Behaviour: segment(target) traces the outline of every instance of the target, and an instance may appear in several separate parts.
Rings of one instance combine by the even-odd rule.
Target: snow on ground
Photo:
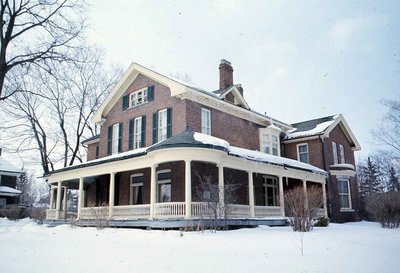
[[[364,222],[344,224],[332,224],[326,228],[315,228],[312,232],[304,233],[304,256],[300,250],[300,233],[293,233],[289,227],[265,227],[213,233],[207,232],[184,232],[182,238],[179,231],[150,231],[131,229],[103,229],[71,227],[67,225],[51,228],[39,225],[26,219],[15,222],[0,218],[0,272],[58,272],[87,272],[135,272],[146,273],[169,272],[173,273],[190,272],[286,272],[330,272],[338,273],[399,272],[400,264],[400,229],[389,230],[380,228],[376,223]]]

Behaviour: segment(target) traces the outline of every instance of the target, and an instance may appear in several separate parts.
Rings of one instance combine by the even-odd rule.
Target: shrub
[[[318,217],[315,222],[314,225],[316,227],[327,227],[329,224],[329,219],[325,217]]]
[[[386,193],[377,193],[367,197],[365,200],[365,204],[366,210],[373,218],[375,220],[379,222],[383,228],[396,228],[400,226],[400,192],[388,192]]]

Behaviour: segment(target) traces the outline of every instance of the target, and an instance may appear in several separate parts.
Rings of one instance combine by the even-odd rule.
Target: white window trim
[[[348,197],[349,207],[339,207],[341,212],[355,211],[352,208],[351,191],[350,186],[350,182],[348,178],[337,178],[338,184],[339,203],[340,206],[341,206],[340,201],[340,196],[343,195],[347,195]],[[339,181],[346,181],[347,183],[348,192],[349,193],[345,194],[340,193],[340,190]]]
[[[142,147],[141,146],[142,139],[141,139],[143,127],[142,129],[142,116],[141,116],[134,119],[134,127],[133,144],[133,149],[137,149]]]
[[[268,188],[272,188],[272,189],[276,188],[276,194],[274,190],[272,190],[273,194],[273,199],[276,200],[276,203],[274,207],[279,206],[279,199],[278,201],[279,195],[279,191],[280,191],[278,182],[278,178],[274,176],[270,176],[266,175],[268,176],[263,176],[263,187],[265,188],[265,192],[264,197],[265,206],[268,206],[268,192],[267,194]],[[274,184],[268,184],[266,180],[268,179],[271,179],[275,181],[276,182],[274,186]]]
[[[129,108],[133,108],[144,104],[148,103],[148,89],[147,87],[136,91],[129,94]],[[142,98],[142,102],[141,103],[137,103],[137,99],[139,96],[140,94]],[[136,98],[136,102],[134,105],[133,102],[135,101],[134,96]]]
[[[309,152],[308,143],[300,143],[296,145],[297,159],[298,161],[309,164],[310,162]],[[304,144],[307,148],[307,162],[300,161],[300,157],[299,148],[300,146],[304,146]]]
[[[112,150],[111,148],[112,154],[117,154],[119,150],[119,128],[120,124],[118,123],[117,123],[112,126]]]
[[[264,135],[268,135],[269,147],[269,154],[273,155],[273,151],[272,153],[274,143],[276,146],[277,144],[277,155],[274,156],[280,156],[281,153],[280,148],[280,139],[279,132],[276,132],[276,130],[272,130],[268,128],[263,128],[259,130],[259,139],[260,151],[264,153],[267,153],[263,151],[265,146],[264,143]],[[276,137],[278,141],[277,142],[273,141],[272,140],[273,136],[275,136]]]
[[[336,164],[338,164],[338,159],[337,146],[336,142],[332,141],[332,150],[333,158],[333,162],[334,166]]]
[[[159,189],[160,189],[159,185],[164,184],[171,184],[171,201],[172,199],[172,181],[173,180],[169,179],[158,180],[158,175],[162,173],[171,173],[171,169],[164,169],[156,172],[156,180],[157,178],[156,185],[157,183],[156,197],[157,203],[161,203],[159,199],[160,198],[160,194]]]
[[[201,130],[203,134],[211,135],[211,111],[205,108],[201,108]],[[205,119],[205,116],[208,117],[208,120]],[[208,122],[208,123],[206,122],[207,120]]]
[[[345,164],[345,154],[344,147],[341,143],[339,146],[340,158],[340,162],[341,164]]]
[[[130,193],[129,204],[132,205],[133,205],[133,187],[142,186],[143,186],[143,183],[133,183],[132,180],[133,177],[137,177],[144,176],[144,174],[142,173],[136,173],[138,174],[134,174],[130,175]]]
[[[168,120],[167,113],[167,108],[166,108],[159,111],[158,112],[157,119],[158,117],[157,126],[158,127],[157,130],[158,133],[157,138],[158,142],[160,142],[166,139],[167,139],[167,118]],[[164,120],[162,120],[162,117],[164,117]],[[163,125],[161,121],[165,121],[163,123]]]

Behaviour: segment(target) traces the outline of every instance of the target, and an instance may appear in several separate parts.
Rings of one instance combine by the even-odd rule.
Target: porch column
[[[308,204],[307,189],[306,180],[303,180],[303,187],[305,199],[305,207],[307,211],[308,209]]]
[[[115,194],[115,172],[111,172],[113,173],[110,173],[110,184],[109,189],[110,187],[109,194],[109,214],[108,218],[111,219],[113,215],[114,200]]]
[[[150,196],[150,219],[153,219],[155,215],[155,206],[157,195],[157,176],[156,178],[157,174],[156,171],[157,165],[153,165],[151,168],[151,180],[150,191],[151,189]]]
[[[56,220],[59,220],[60,219],[60,215],[61,199],[61,181],[58,181],[57,190],[56,207]]]
[[[80,177],[79,182],[79,186],[78,203],[78,212],[77,219],[80,219],[81,209],[83,206],[83,182],[84,178],[82,177]]]
[[[50,209],[53,209],[54,207],[54,189],[52,185],[50,187]]]
[[[189,160],[185,160],[185,219],[190,219],[191,217],[191,203],[192,199],[191,182],[191,161]]]
[[[222,164],[218,164],[218,178],[219,188],[219,198],[220,208],[224,208],[225,206],[224,186],[224,175],[223,170],[224,168]],[[222,211],[220,211],[220,216],[223,217],[224,217],[224,212]]]
[[[326,187],[326,183],[324,183],[322,184],[323,200],[324,215],[327,219],[328,218],[327,205]]]
[[[66,218],[67,214],[67,187],[63,187],[63,218],[66,219],[67,217]]]
[[[254,192],[253,174],[253,172],[249,171],[248,170],[248,175],[249,193],[249,197],[250,213],[250,217],[255,217],[255,209]]]
[[[284,199],[283,184],[283,178],[282,176],[278,176],[279,182],[279,200],[281,211],[282,216],[285,216]]]

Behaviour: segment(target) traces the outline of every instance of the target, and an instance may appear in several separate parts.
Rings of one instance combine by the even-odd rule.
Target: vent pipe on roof
[[[233,85],[233,68],[230,62],[224,59],[222,59],[219,66],[219,70],[220,80],[219,87],[221,90]]]

